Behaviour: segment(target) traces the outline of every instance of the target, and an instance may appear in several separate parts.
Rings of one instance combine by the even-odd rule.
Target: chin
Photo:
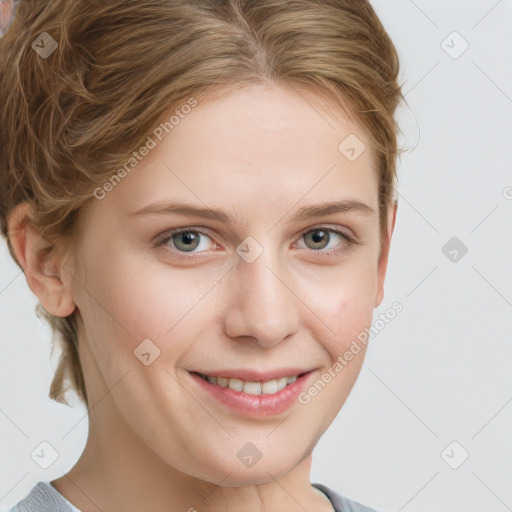
[[[300,463],[299,457],[295,457],[293,461],[289,460],[276,460],[276,456],[264,455],[250,467],[247,466],[236,457],[231,460],[224,459],[225,464],[219,465],[217,459],[216,464],[206,466],[202,465],[201,470],[193,476],[200,479],[222,487],[241,487],[269,483],[281,478],[289,472]]]

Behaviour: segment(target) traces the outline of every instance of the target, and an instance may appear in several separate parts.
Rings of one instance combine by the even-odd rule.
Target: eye
[[[347,249],[352,244],[356,243],[355,239],[340,231],[323,227],[316,228],[305,233],[302,238],[306,241],[306,247],[316,251],[324,252],[327,254],[336,254],[343,250]],[[330,250],[324,250],[329,244],[332,240],[339,242]],[[337,246],[339,250],[335,250]]]
[[[199,229],[181,228],[168,233],[167,233],[165,237],[157,241],[157,246],[166,245],[172,241],[172,244],[178,252],[185,252],[195,254],[204,250],[208,248],[208,244],[201,240],[201,237],[206,237],[211,239],[207,234],[207,233]],[[194,252],[198,248],[201,250]]]
[[[178,228],[178,229],[165,233],[158,237],[154,243],[154,247],[166,246],[173,251],[180,253],[180,257],[190,258],[198,256],[203,252],[207,251],[209,243],[203,239],[203,237],[213,241],[206,231],[198,228]],[[342,232],[331,228],[319,227],[304,233],[301,238],[307,241],[306,247],[314,251],[318,254],[334,255],[347,250],[353,245],[360,244],[357,240]],[[332,240],[337,241],[332,250],[324,250]]]

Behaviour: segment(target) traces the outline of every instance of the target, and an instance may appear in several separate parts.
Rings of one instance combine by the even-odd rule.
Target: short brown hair
[[[94,197],[92,191],[112,177],[133,151],[141,147],[165,113],[192,98],[210,99],[215,93],[262,81],[291,86],[314,94],[336,105],[366,129],[377,156],[381,234],[386,232],[387,206],[394,200],[398,128],[393,115],[403,93],[398,82],[399,62],[397,51],[368,0],[144,0],[21,0],[13,26],[0,41],[0,229],[16,262],[7,231],[7,217],[12,208],[25,201],[30,204],[34,226],[56,247],[70,247],[77,236],[82,211]],[[48,396],[65,404],[65,379],[88,406],[78,349],[76,310],[66,318],[53,317],[38,304],[36,312],[44,316],[61,342],[62,354]],[[56,50],[44,59],[31,46],[45,32],[59,44]]]

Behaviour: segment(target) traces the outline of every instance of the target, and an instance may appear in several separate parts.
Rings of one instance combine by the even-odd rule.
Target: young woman
[[[369,511],[374,510],[310,479],[312,451],[345,402],[361,370],[367,345],[362,334],[371,325],[373,309],[382,302],[388,254],[396,216],[395,179],[398,134],[393,112],[401,98],[397,52],[368,0],[178,0],[112,1],[23,0],[12,25],[0,42],[0,143],[0,225],[10,251],[39,301],[37,312],[51,324],[63,351],[49,397],[66,404],[65,390],[71,387],[89,408],[89,434],[83,455],[67,474],[50,482],[42,481],[12,510],[137,511]]]

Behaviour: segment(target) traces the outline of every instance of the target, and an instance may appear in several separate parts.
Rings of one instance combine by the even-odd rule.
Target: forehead
[[[318,99],[288,87],[261,85],[253,85],[217,96],[213,99],[201,101],[170,131],[108,196],[102,207],[116,207],[128,212],[152,202],[163,201],[170,198],[213,207],[222,206],[249,215],[251,210],[261,216],[268,212],[269,218],[302,200],[301,206],[315,202],[333,201],[346,198],[361,200],[377,208],[377,178],[373,163],[373,155],[368,137],[360,127],[344,117],[341,109],[328,116],[329,108],[319,104]],[[355,147],[357,159],[346,150]]]
[[[188,156],[199,156],[190,154],[196,147],[190,138],[192,130],[199,140],[202,148],[210,154],[220,156],[229,153],[229,157],[255,161],[264,158],[267,152],[274,159],[280,156],[290,159],[295,155],[303,154],[312,149],[338,153],[338,142],[351,134],[357,135],[369,147],[368,140],[363,130],[345,116],[340,107],[336,110],[332,100],[328,103],[316,95],[287,86],[263,84],[256,84],[218,95],[212,99],[200,100],[192,113],[182,120],[176,132],[173,131],[174,141],[168,141],[175,147],[183,143],[183,155],[189,147]],[[219,142],[229,142],[229,146],[222,146]]]

